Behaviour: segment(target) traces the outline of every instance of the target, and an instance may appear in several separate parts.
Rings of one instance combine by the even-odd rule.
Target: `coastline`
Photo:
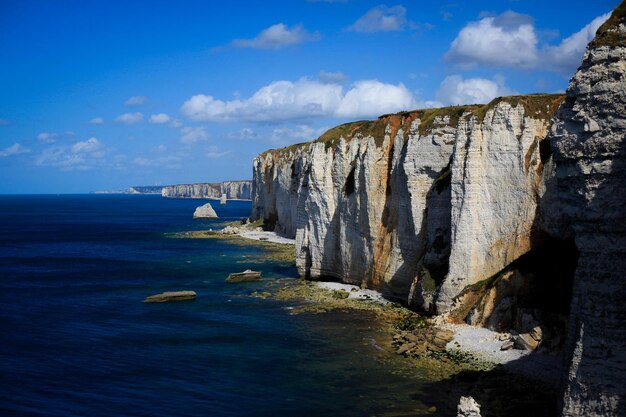
[[[428,366],[441,370],[441,364],[450,362],[450,358],[459,359],[455,369],[448,367],[447,373],[471,370],[489,370],[499,367],[507,371],[557,388],[560,382],[559,376],[562,369],[562,360],[561,353],[519,350],[515,349],[501,350],[502,343],[509,338],[512,334],[493,331],[486,328],[450,322],[445,316],[424,317],[409,309],[386,299],[377,291],[343,283],[323,281],[305,281],[298,278],[296,283],[281,280],[270,282],[268,290],[254,292],[251,296],[305,303],[292,309],[290,314],[313,313],[317,314],[339,309],[374,312],[378,322],[389,333],[389,339],[382,343],[383,349],[401,356],[416,357],[393,346],[393,338],[400,334],[394,326],[394,321],[417,317],[436,332],[452,332],[452,338],[442,345],[437,354],[427,353],[428,359],[434,359],[436,363],[429,361]],[[185,232],[182,237],[227,239],[237,244],[258,246],[267,251],[267,255],[273,259],[295,262],[295,253],[288,255],[295,244],[295,239],[290,239],[271,231],[264,231],[254,223],[229,222],[220,230]],[[422,363],[425,358],[420,356]]]

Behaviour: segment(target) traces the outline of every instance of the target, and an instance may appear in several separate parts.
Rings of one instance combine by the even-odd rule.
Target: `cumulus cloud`
[[[89,122],[90,124],[99,125],[104,123],[104,119],[101,117],[94,117],[96,118],[92,118]]]
[[[100,141],[97,138],[93,137],[85,141],[79,141],[72,145],[71,150],[72,153],[90,153],[95,152],[101,149],[102,145]]]
[[[124,104],[126,105],[124,106],[138,106],[143,104],[147,101],[147,97],[143,96],[133,96],[129,98],[128,98]]]
[[[591,22],[574,34],[562,40],[560,44],[556,46],[546,46],[542,52],[543,61],[551,64],[554,69],[567,75],[571,75],[579,65],[587,44],[593,39],[598,28],[610,17],[610,13],[605,14],[597,17]]]
[[[304,142],[310,141],[316,139],[329,129],[325,127],[316,129],[308,125],[298,125],[294,128],[274,128],[269,135],[269,139],[273,144],[282,146],[293,143]]]
[[[205,154],[208,159],[217,159],[222,157],[230,153],[230,151],[225,151],[215,146],[210,146],[207,150],[206,154]]]
[[[610,15],[609,13],[599,16],[576,33],[562,40],[560,44],[555,46],[545,45],[541,49],[538,45],[538,39],[533,20],[530,16],[508,11],[498,16],[487,16],[478,21],[471,22],[462,29],[452,43],[450,49],[445,55],[446,60],[453,63],[462,68],[473,68],[478,66],[495,67],[514,67],[532,69],[540,68],[560,72],[569,76],[576,68],[580,62],[586,46],[593,38],[598,28]]]
[[[290,120],[309,119],[319,117],[373,117],[381,114],[411,109],[416,104],[411,93],[401,84],[396,85],[384,83],[374,80],[356,81],[346,92],[340,84],[324,83],[304,78],[295,82],[287,81],[277,81],[261,88],[249,98],[225,101],[206,95],[196,95],[187,100],[181,108],[182,113],[190,119],[200,121],[278,122]]]
[[[37,140],[41,143],[55,143],[59,135],[57,133],[43,132],[42,132],[37,135]]]
[[[503,66],[533,67],[538,60],[537,39],[532,19],[528,16],[509,11],[501,15],[485,17],[477,22],[471,22],[463,28],[453,41],[449,51],[445,54],[445,59],[463,67],[473,67],[479,65],[498,67]]]
[[[406,15],[406,9],[400,5],[389,7],[384,5],[380,5],[369,10],[366,14],[361,17],[353,24],[345,29],[349,31],[360,32],[400,31],[403,31],[407,24]]]
[[[20,144],[16,143],[4,149],[0,149],[0,157],[6,157],[21,154],[30,152],[30,149],[26,148]]]
[[[344,73],[340,72],[330,72],[321,70],[318,74],[317,78],[324,83],[342,83],[347,81],[348,77]]]
[[[170,116],[164,113],[158,113],[160,114],[155,114],[151,115],[149,121],[154,124],[162,124],[170,122],[172,120]]]
[[[181,134],[180,141],[183,143],[188,145],[193,144],[199,141],[207,140],[210,137],[205,127],[185,127],[181,129]]]
[[[151,157],[147,157],[139,156],[132,159],[131,163],[138,166],[145,167],[154,167],[172,169],[178,169],[183,167],[183,161],[187,158],[183,155],[173,154],[169,154],[167,155],[153,158]]]
[[[245,127],[235,132],[231,132],[226,135],[226,137],[230,139],[243,140],[254,139],[258,137],[259,135],[252,129],[248,127]]]
[[[114,120],[119,123],[130,124],[134,124],[140,122],[143,118],[143,114],[139,112],[134,112],[136,113],[125,113],[119,116]]]
[[[93,137],[83,141],[79,141],[69,146],[60,146],[47,148],[35,159],[35,164],[41,166],[47,166],[59,168],[62,170],[88,170],[98,166],[104,166],[107,162],[104,146],[97,138]]]
[[[498,78],[491,80],[480,78],[473,78],[465,79],[459,75],[453,75],[445,78],[441,84],[437,92],[437,100],[446,105],[475,104],[482,104],[487,103],[495,97],[514,94],[516,93],[505,86],[503,78]]]
[[[317,41],[320,37],[319,32],[310,33],[301,25],[296,25],[291,28],[282,23],[278,23],[267,28],[260,32],[255,38],[249,39],[236,39],[231,42],[232,46],[240,48],[271,49],[278,49],[310,41]]]

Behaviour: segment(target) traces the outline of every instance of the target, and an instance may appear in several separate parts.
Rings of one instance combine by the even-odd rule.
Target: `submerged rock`
[[[261,278],[261,271],[253,271],[248,269],[243,272],[237,273],[231,273],[225,281],[231,283],[248,282],[259,281]]]
[[[217,214],[212,207],[210,203],[207,203],[203,205],[196,208],[193,214],[193,218],[195,219],[202,218],[210,218],[208,219],[218,218]]]
[[[195,299],[197,295],[195,291],[174,291],[170,292],[165,292],[158,294],[150,296],[144,299],[144,302],[161,302],[180,301],[191,300]]]

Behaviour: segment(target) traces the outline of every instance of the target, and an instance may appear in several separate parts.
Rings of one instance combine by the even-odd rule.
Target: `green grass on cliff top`
[[[406,138],[411,122],[416,119],[420,119],[419,131],[420,135],[426,135],[432,132],[433,128],[447,126],[456,127],[460,119],[474,116],[478,122],[482,123],[488,111],[504,101],[514,107],[521,105],[524,107],[526,116],[536,119],[548,120],[553,117],[564,98],[565,94],[530,94],[514,96],[499,97],[484,105],[477,104],[445,107],[441,108],[418,110],[382,115],[376,120],[368,120],[352,122],[333,127],[323,134],[315,141],[293,145],[279,149],[266,151],[262,155],[270,153],[278,157],[286,155],[302,147],[315,143],[324,143],[327,149],[335,146],[342,137],[347,141],[357,137],[373,137],[377,146],[381,146],[387,126],[391,126],[392,135],[402,128]]]
[[[626,1],[623,1],[613,12],[609,19],[597,30],[595,39],[590,44],[592,48],[603,46],[626,46],[626,34],[615,29],[621,24],[626,24]]]

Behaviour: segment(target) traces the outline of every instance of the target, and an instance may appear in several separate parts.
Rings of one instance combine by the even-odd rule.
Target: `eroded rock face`
[[[467,286],[490,277],[526,251],[530,245],[530,232],[534,222],[541,168],[539,144],[547,134],[548,121],[562,100],[561,95],[538,95],[498,99],[486,106],[465,106],[390,115],[373,122],[357,122],[332,129],[315,142],[260,154],[254,161],[253,219],[263,218],[278,231],[296,238],[297,264],[300,275],[311,278],[334,277],[351,284],[362,285],[382,291],[386,296],[432,312],[450,310],[455,297]]]
[[[210,203],[207,203],[203,205],[196,208],[193,214],[193,218],[196,219],[215,219],[219,217],[213,208]]]
[[[225,181],[221,183],[208,183],[182,184],[167,186],[163,186],[161,193],[162,197],[179,198],[204,198],[219,199],[225,194],[227,199],[246,200],[250,200],[252,191],[252,181],[247,180],[243,181]]]
[[[546,174],[546,191],[542,202],[543,226],[557,237],[573,237],[579,253],[578,265],[575,274],[568,334],[568,345],[571,358],[563,407],[563,416],[609,416],[626,415],[626,331],[623,326],[626,315],[626,287],[624,283],[626,268],[626,32],[625,25],[626,7],[623,3],[599,30],[596,38],[587,49],[582,65],[570,82],[566,99],[556,115],[549,137],[552,153]]]

